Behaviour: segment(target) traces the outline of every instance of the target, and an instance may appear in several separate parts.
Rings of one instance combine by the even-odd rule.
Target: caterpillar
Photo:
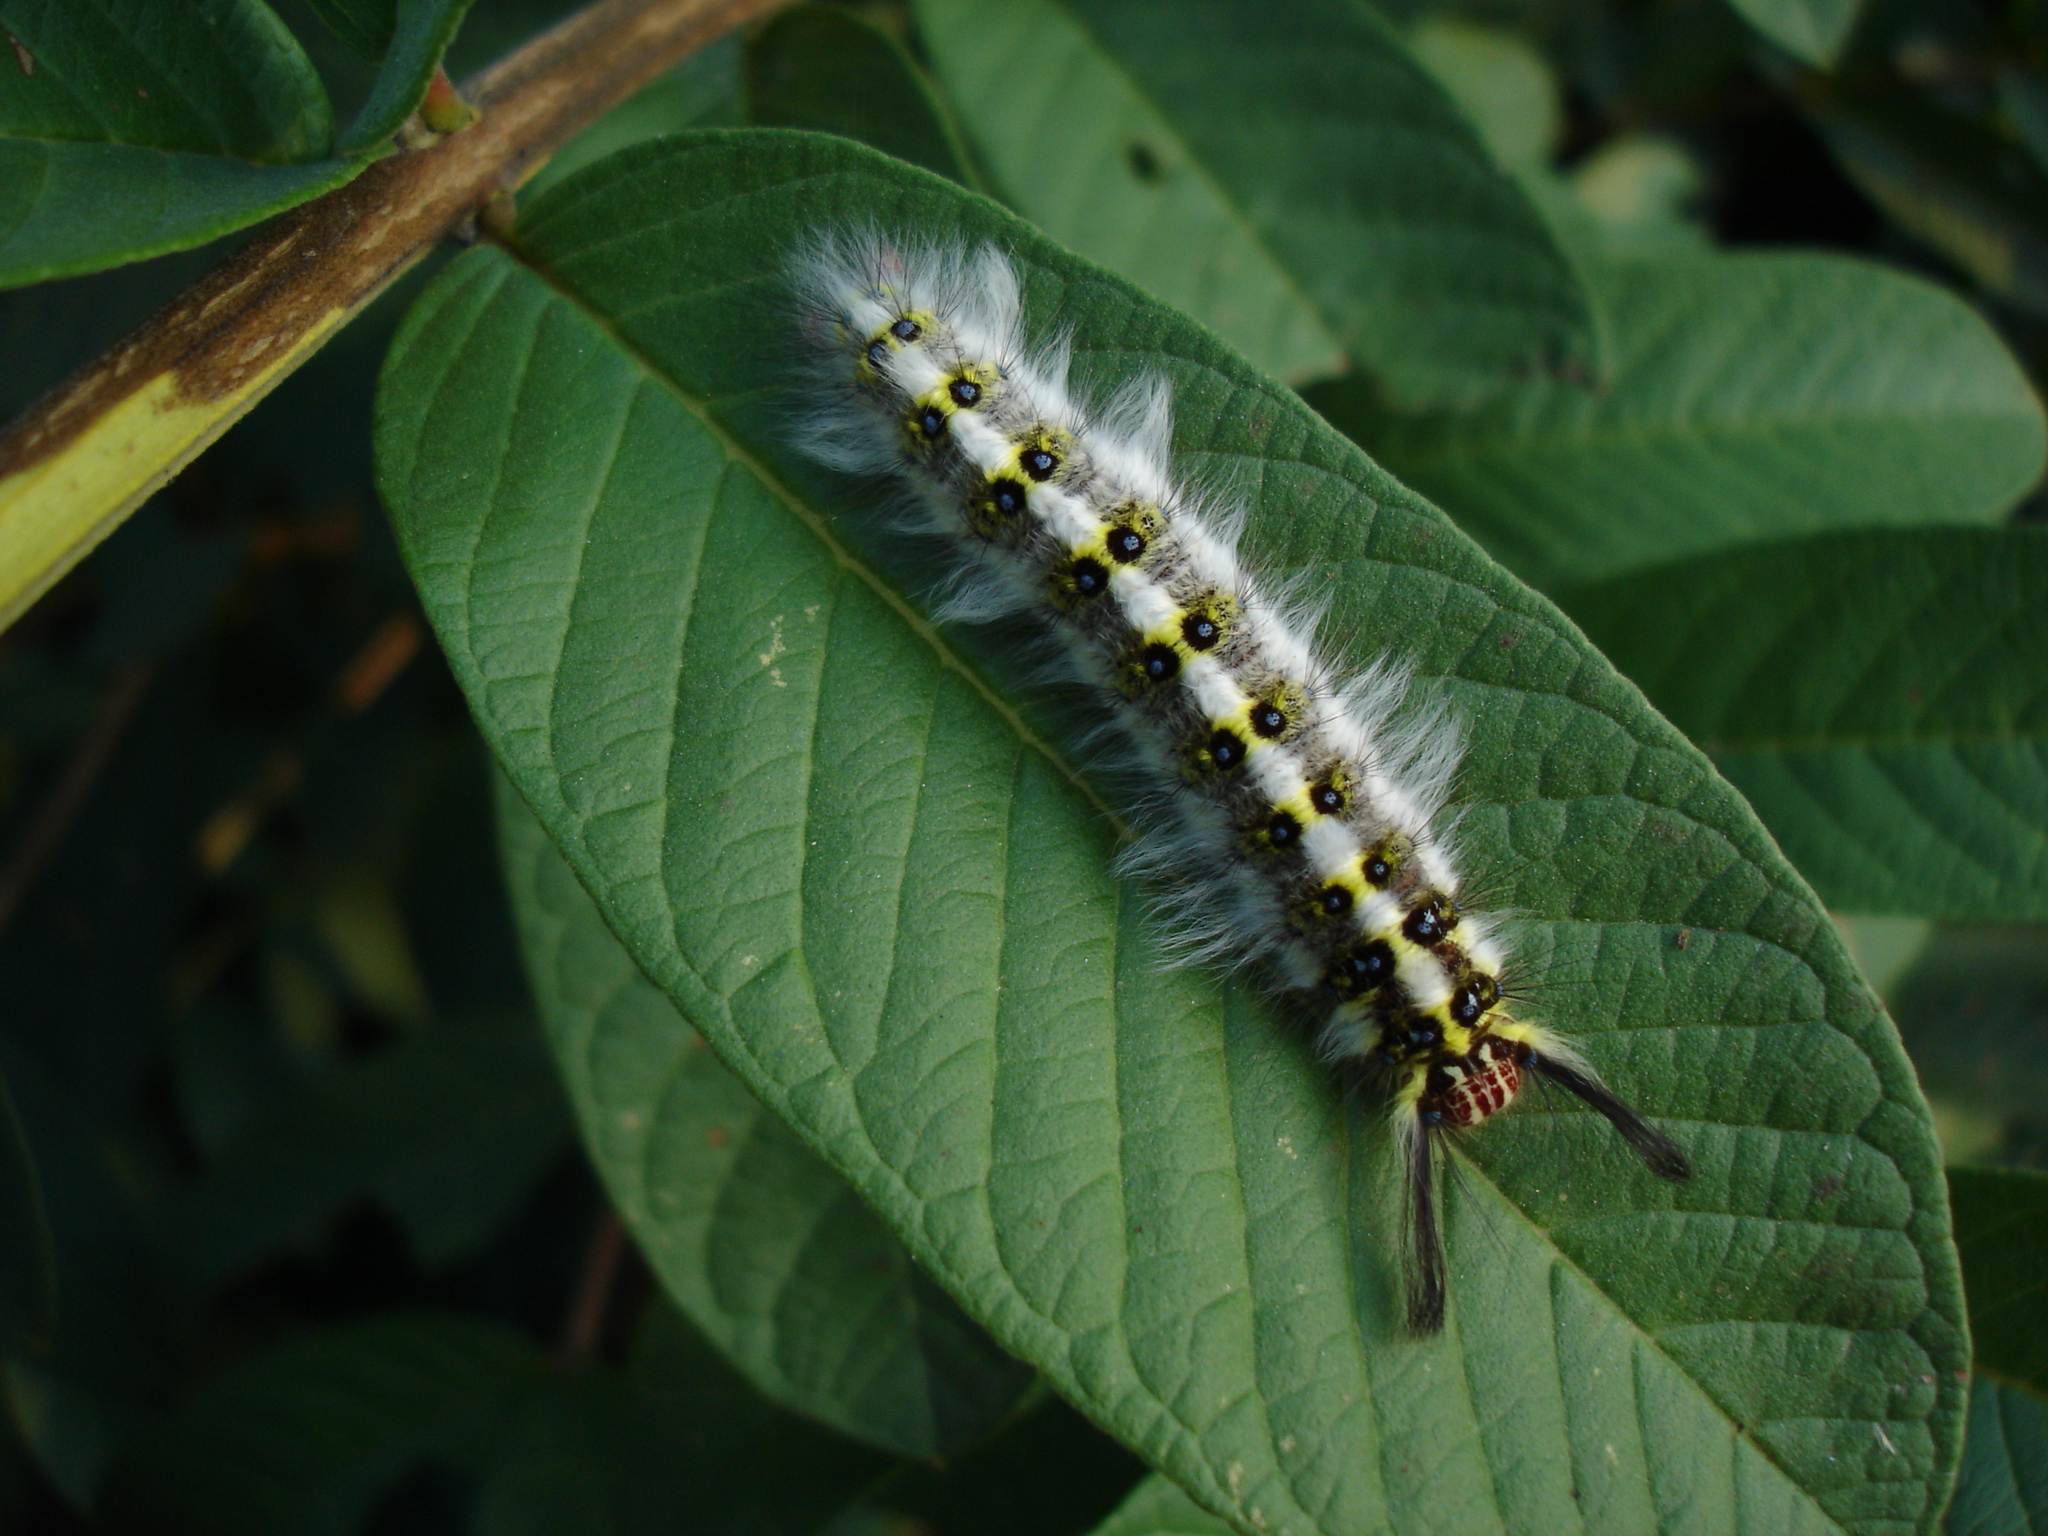
[[[1387,657],[1348,679],[1317,648],[1313,615],[1249,571],[1237,553],[1234,509],[1176,479],[1171,466],[1172,398],[1164,378],[1141,378],[1096,404],[1068,387],[1069,338],[1027,347],[1017,270],[998,249],[926,246],[872,232],[817,235],[793,257],[790,272],[809,377],[800,397],[806,447],[828,466],[892,481],[913,509],[913,526],[946,542],[950,574],[937,609],[941,619],[987,621],[1022,616],[1052,638],[1062,667],[1098,705],[1092,729],[1128,795],[1138,833],[1123,868],[1150,877],[1184,958],[1258,967],[1282,992],[1324,999],[1318,1053],[1334,1067],[1383,1080],[1406,1184],[1409,1329],[1426,1337],[1444,1325],[1447,1270],[1437,1212],[1441,1141],[1505,1111],[1531,1075],[1561,1086],[1606,1118],[1654,1174],[1677,1181],[1690,1175],[1684,1151],[1614,1094],[1570,1044],[1510,1006],[1507,959],[1495,924],[1465,905],[1443,812],[1461,753],[1459,724],[1444,705],[1413,704],[1407,671]]]

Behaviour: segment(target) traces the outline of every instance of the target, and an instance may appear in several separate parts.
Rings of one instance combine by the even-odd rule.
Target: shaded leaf
[[[1835,88],[1818,95],[1811,106],[1812,119],[1832,153],[1859,188],[1902,228],[1939,252],[1991,293],[2038,313],[2048,313],[2048,175],[2020,146],[1983,124],[1906,92],[1863,93]]]
[[[430,1457],[471,1471],[490,1467],[507,1437],[551,1380],[545,1361],[524,1338],[495,1324],[453,1314],[389,1316],[307,1333],[245,1363],[206,1387],[158,1431],[142,1440],[112,1473],[100,1510],[101,1525],[111,1531],[204,1532],[211,1536],[274,1536],[282,1532],[353,1534],[375,1496],[417,1461]]]
[[[332,189],[352,178],[418,104],[469,0],[396,0],[392,31],[367,100],[337,142],[325,89],[297,41],[261,0],[195,0],[189,5],[115,5],[106,0],[0,0],[0,22],[20,41],[34,67],[0,68],[0,287],[91,271],[199,245]]]
[[[331,109],[320,77],[298,42],[263,0],[190,0],[178,5],[123,4],[116,0],[0,0],[0,24],[17,48],[0,73],[0,136],[58,144],[118,144],[276,164],[306,161],[326,152],[334,130]]]
[[[449,1313],[398,1313],[306,1332],[226,1371],[132,1447],[111,1476],[93,1530],[222,1536],[351,1536],[394,1483],[425,1467],[451,1469],[474,1494],[478,1536],[598,1531],[603,1536],[667,1536],[680,1530],[714,1536],[814,1530],[884,1470],[880,1456],[769,1407],[667,1314],[656,1311],[637,1346],[665,1384],[610,1370],[557,1371],[525,1337],[500,1325]],[[665,1385],[680,1375],[688,1392]]]
[[[471,0],[394,0],[369,0],[381,10],[393,11],[393,23],[377,56],[382,63],[369,94],[336,146],[341,155],[351,155],[370,149],[393,135],[421,102],[434,73],[460,25]]]
[[[747,53],[748,119],[758,125],[832,131],[966,185],[978,188],[956,133],[917,67],[894,39],[854,13],[837,6],[808,3],[780,13],[750,41]]]
[[[523,187],[519,196],[529,200],[594,161],[644,139],[697,126],[735,126],[744,121],[745,98],[742,50],[737,38],[724,37],[690,55],[662,77],[616,107],[563,146]]]
[[[1890,993],[1904,1040],[1930,1096],[1951,1121],[1965,1117],[1975,1124],[1961,1126],[1981,1152],[1995,1146],[2007,1158],[2030,1145],[2048,1152],[2048,928],[2029,926],[1993,927],[1979,923],[1939,931]]]
[[[2028,1391],[1981,1376],[1972,1381],[1964,1457],[1957,1488],[1944,1525],[1947,1536],[2038,1536],[2048,1529],[2048,1402]]]
[[[1976,312],[1934,285],[1866,262],[1825,255],[1697,255],[1602,266],[1596,282],[1612,333],[1613,375],[1598,392],[1568,384],[1529,384],[1474,412],[1396,416],[1354,383],[1316,386],[1310,402],[1453,517],[1523,578],[1544,589],[1603,578],[1733,544],[1841,527],[1992,521],[2038,479],[2048,438],[2039,404],[2015,362]]]
[[[1232,1527],[1198,1507],[1170,1480],[1156,1475],[1143,1482],[1107,1521],[1098,1526],[1092,1536],[1224,1536]]]
[[[10,1354],[26,1339],[47,1326],[55,1304],[55,1258],[35,1166],[5,1080],[0,1080],[0,1355]]]
[[[1952,1167],[1948,1174],[1958,1249],[1963,1266],[1976,1370],[2042,1393],[2048,1386],[2048,1339],[2043,1336],[2041,1321],[2048,1296],[2048,1176],[2032,1171]],[[2039,1468],[2048,1488],[2048,1459]],[[2048,1441],[2041,1448],[2047,1459]]]
[[[1860,0],[1730,0],[1731,5],[1758,31],[1802,61],[1825,69],[1835,62],[1855,25],[1860,9]]]
[[[359,57],[373,64],[382,60],[392,41],[397,22],[399,0],[306,0],[321,21]]]
[[[395,343],[379,401],[379,480],[431,618],[493,749],[628,949],[741,1078],[855,1186],[967,1309],[1088,1413],[1241,1528],[1373,1529],[1394,1509],[1437,1531],[1701,1522],[1754,1530],[1930,1528],[1945,1492],[1962,1411],[1961,1301],[1927,1114],[1893,1033],[1810,895],[1741,802],[1558,613],[1216,339],[959,188],[840,140],[764,131],[691,134],[614,156],[525,212],[512,250],[474,250],[439,276]],[[1181,469],[1249,491],[1248,556],[1279,579],[1312,578],[1359,665],[1389,640],[1470,723],[1463,828],[1480,874],[1530,916],[1519,937],[1554,1017],[1647,1112],[1675,1126],[1699,1173],[1682,1189],[1657,1183],[1584,1114],[1532,1105],[1461,1148],[1449,1199],[1452,1327],[1424,1343],[1400,1332],[1399,1201],[1378,1116],[1354,1116],[1269,1005],[1197,971],[1163,970],[1095,800],[880,573],[870,496],[806,463],[789,443],[780,258],[812,228],[866,216],[938,240],[995,240],[1018,260],[1034,335],[1069,327],[1084,390],[1155,372],[1175,385]]]
[[[1588,301],[1580,282],[1526,197],[1496,165],[1450,98],[1371,9],[1352,0],[1290,0],[1253,7],[1213,0],[1162,7],[1135,0],[1080,5],[1058,0],[920,0],[915,12],[940,74],[1001,195],[1054,238],[1207,322],[1261,366],[1289,380],[1333,373],[1342,353],[1407,399],[1466,398],[1518,374],[1565,364],[1596,371]]]
[[[475,1529],[483,1536],[588,1530],[614,1536],[652,1536],[684,1530],[711,1536],[815,1530],[883,1470],[882,1458],[762,1404],[705,1349],[658,1311],[649,1321],[633,1372],[555,1370],[524,1337],[493,1323],[454,1314],[396,1314],[308,1332],[239,1365],[205,1388],[135,1447],[114,1474],[95,1529],[242,1536],[356,1533],[380,1494],[423,1465],[451,1468],[475,1489]]]
[[[888,1467],[881,1456],[762,1402],[665,1308],[658,1308],[641,1331],[629,1378],[601,1370],[573,1376],[534,1397],[497,1452],[477,1494],[476,1536],[552,1536],[587,1531],[596,1536],[754,1536],[821,1531]]]
[[[183,1203],[173,1224],[182,1258],[198,1275],[228,1275],[329,1215],[345,1200],[375,1195],[403,1222],[423,1263],[438,1264],[472,1248],[498,1226],[565,1143],[561,1098],[531,1024],[519,1018],[444,1020],[368,1062],[284,1102],[234,1139]]]
[[[1561,601],[1594,640],[1744,793],[1827,905],[1836,910],[1946,918],[2048,917],[2048,604],[2048,529],[2025,528],[1892,530],[1822,535],[1711,554],[1562,594]]]
[[[586,1135],[616,1205],[671,1295],[764,1394],[870,1443],[913,1457],[947,1456],[979,1437],[1017,1401],[1031,1374],[1004,1355],[933,1286],[859,1197],[727,1071],[622,948],[536,820],[508,791],[499,798],[505,862],[536,995]]]
[[[367,161],[323,160],[303,165],[256,166],[217,156],[162,151],[133,145],[48,143],[0,138],[0,286],[17,286],[91,271],[199,245],[305,201],[350,180]]]
[[[1044,1536],[1051,1532],[1080,1536],[1107,1515],[1146,1474],[1142,1463],[1040,1383],[1024,1407],[989,1438],[947,1462],[903,1467],[875,1489],[868,1499],[869,1514],[902,1522],[873,1531],[873,1536],[918,1536],[919,1531],[971,1532],[978,1536]]]

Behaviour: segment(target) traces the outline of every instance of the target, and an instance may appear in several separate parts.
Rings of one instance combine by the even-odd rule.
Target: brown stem
[[[783,0],[599,0],[468,81],[462,94],[482,115],[475,125],[415,151],[386,156],[345,186],[278,217],[242,248],[105,354],[30,408],[0,436],[0,482],[33,470],[65,449],[113,411],[148,390],[151,414],[184,413],[195,425],[168,449],[151,449],[150,475],[98,514],[90,537],[68,553],[73,560],[186,463],[350,318],[444,237],[463,228],[495,195],[516,188],[571,136],[699,47],[778,5]],[[58,563],[0,613],[1,624],[59,574],[69,560]]]

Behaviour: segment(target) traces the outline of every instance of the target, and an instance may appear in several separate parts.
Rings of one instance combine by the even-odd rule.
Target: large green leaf
[[[2048,566],[2048,529],[1890,530],[1823,535],[1720,552],[1565,592],[1559,599],[1600,647],[1743,790],[1797,867],[1835,910],[1934,917],[2048,918]]]
[[[1596,282],[1611,329],[1613,375],[1603,389],[1534,382],[1474,412],[1400,416],[1380,410],[1356,385],[1318,386],[1310,401],[1407,481],[1434,498],[1522,578],[1544,589],[1600,579],[1736,543],[1842,527],[1991,521],[2038,479],[2048,438],[2040,406],[2016,364],[1981,317],[1939,287],[1869,263],[1824,255],[1699,255],[1602,266]]]
[[[538,822],[509,791],[500,796],[503,855],[535,992],[586,1134],[611,1195],[670,1294],[762,1392],[867,1442],[916,1458],[953,1454],[993,1426],[1031,1381],[914,1268],[900,1244],[848,1186],[736,1080],[625,952]]]
[[[2048,1402],[2031,1392],[1980,1376],[1972,1382],[1965,1453],[1955,1497],[1944,1524],[1946,1536],[2039,1536],[2048,1530]]]
[[[967,1309],[1094,1417],[1242,1528],[1355,1531],[1400,1518],[1440,1532],[1577,1527],[1875,1531],[1931,1527],[1957,1451],[1964,1359],[1958,1284],[1928,1116],[1893,1032],[1814,901],[1738,798],[1555,611],[1215,338],[959,188],[841,140],[762,131],[684,135],[603,161],[526,210],[512,246],[471,251],[438,277],[395,343],[379,398],[379,480],[431,618],[499,760],[636,960],[752,1090],[844,1175]],[[897,555],[859,489],[806,463],[790,444],[790,308],[777,269],[809,230],[863,218],[936,240],[995,240],[1019,262],[1034,335],[1067,328],[1084,388],[1160,373],[1176,388],[1181,470],[1246,490],[1248,555],[1278,578],[1312,582],[1360,663],[1389,646],[1470,723],[1463,826],[1476,875],[1530,915],[1518,937],[1551,1016],[1692,1149],[1692,1183],[1657,1184],[1586,1114],[1532,1105],[1463,1147],[1449,1200],[1452,1323],[1436,1340],[1402,1335],[1398,1191],[1378,1116],[1354,1113],[1268,1003],[1200,972],[1161,969],[1139,893],[1112,876],[1113,830],[1068,767],[881,573]]]
[[[1004,198],[1058,240],[1205,320],[1262,366],[1289,380],[1333,372],[1342,352],[1406,399],[1464,398],[1491,390],[1512,375],[1570,364],[1583,374],[1597,369],[1587,294],[1531,204],[1489,158],[1474,129],[1384,22],[1359,0],[1191,0],[1168,7],[1132,0],[920,0],[915,12],[940,74]]]
[[[1963,1265],[1976,1368],[2041,1392],[2048,1391],[2048,1339],[2042,1332],[2043,1303],[2048,1301],[2048,1177],[2036,1172],[1957,1167],[1948,1172],[1958,1248]],[[2044,1485],[2048,1485],[2048,1465],[2042,1466]]]
[[[0,287],[80,273],[199,245],[351,180],[417,104],[469,0],[397,0],[393,29],[368,98],[337,141],[328,96],[303,48],[262,0],[193,0],[188,4],[135,4],[109,0],[0,0],[0,22],[20,49],[0,70]]]

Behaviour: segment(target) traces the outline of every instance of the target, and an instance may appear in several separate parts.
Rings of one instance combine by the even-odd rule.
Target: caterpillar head
[[[1481,1037],[1467,1055],[1431,1064],[1417,1108],[1425,1124],[1459,1130],[1473,1128],[1511,1106],[1520,1089],[1529,1049],[1490,1033]]]

